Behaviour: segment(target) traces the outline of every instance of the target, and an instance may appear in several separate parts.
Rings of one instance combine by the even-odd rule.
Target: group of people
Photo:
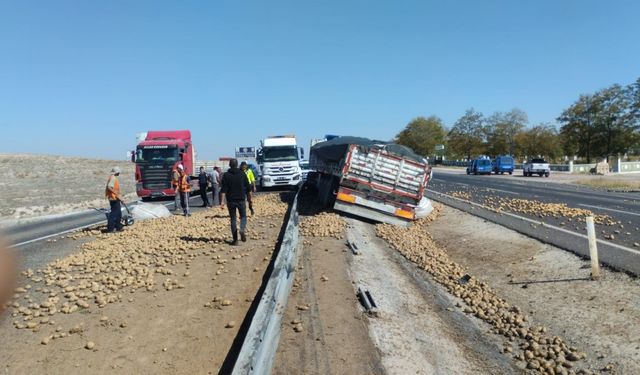
[[[225,202],[230,216],[232,237],[231,245],[238,245],[238,236],[237,219],[240,215],[240,240],[244,242],[247,240],[246,235],[247,215],[246,206],[247,202],[251,215],[255,213],[251,194],[256,191],[256,182],[254,173],[247,163],[243,162],[238,166],[238,159],[230,159],[228,171],[222,174],[219,167],[215,167],[212,173],[207,173],[204,167],[200,167],[198,178],[200,194],[203,202],[202,207],[210,207],[219,205],[224,210]],[[123,231],[121,209],[121,202],[119,176],[121,171],[119,167],[114,167],[109,177],[105,191],[105,196],[109,201],[111,211],[108,218],[107,233]],[[172,172],[172,186],[175,192],[174,210],[177,210],[179,198],[184,217],[191,216],[189,205],[189,200],[191,189],[191,179],[186,173],[182,164],[178,164]],[[207,189],[211,187],[212,199],[210,204]]]

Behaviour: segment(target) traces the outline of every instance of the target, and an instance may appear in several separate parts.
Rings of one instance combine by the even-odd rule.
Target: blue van
[[[491,174],[492,170],[492,164],[490,159],[486,157],[481,157],[483,158],[474,159],[471,163],[466,170],[467,175],[472,174],[476,175],[479,174]]]
[[[514,159],[510,156],[499,156],[492,162],[493,168],[492,167],[494,174],[502,174],[506,173],[513,174],[514,168]]]

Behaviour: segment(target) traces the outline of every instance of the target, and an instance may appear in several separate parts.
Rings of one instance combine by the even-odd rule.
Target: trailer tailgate
[[[423,197],[425,183],[429,177],[429,169],[427,163],[423,164],[392,154],[381,148],[361,148],[356,145],[351,145],[347,161],[344,167],[343,178],[349,180],[368,185],[375,190],[392,195],[398,195],[414,199],[416,204]]]

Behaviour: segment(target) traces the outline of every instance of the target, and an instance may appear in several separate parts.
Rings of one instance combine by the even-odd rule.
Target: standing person
[[[220,200],[220,191],[221,177],[221,173],[220,168],[216,166],[213,171],[212,180],[212,201],[214,206],[220,205],[221,201]]]
[[[177,190],[179,194],[180,198],[180,203],[183,210],[183,214],[186,218],[186,216],[191,216],[189,208],[189,195],[191,190],[190,179],[185,173],[184,168],[181,163],[178,167],[178,186]]]
[[[221,192],[220,196],[221,202],[221,208],[224,209],[225,197],[228,206],[228,210],[230,217],[231,230],[233,238],[231,245],[237,245],[238,241],[237,222],[236,209],[240,215],[240,234],[242,242],[246,242],[246,227],[247,221],[245,199],[251,194],[248,180],[246,174],[238,168],[238,162],[236,158],[229,161],[229,170],[223,175],[221,183]]]
[[[247,164],[244,160],[240,165],[241,170],[246,174],[248,181],[250,186],[249,187],[251,192],[255,192],[256,191],[255,184],[255,177],[253,172],[251,168],[249,168]],[[251,194],[247,194],[247,199],[250,211],[252,216],[254,215],[254,209],[253,207]]]
[[[105,189],[105,197],[109,200],[110,206],[110,212],[108,217],[107,232],[110,233],[123,230],[122,221],[121,203],[120,190],[119,175],[121,171],[119,167],[113,167]]]
[[[207,190],[209,183],[211,180],[211,176],[206,172],[204,167],[202,165],[200,168],[200,172],[198,176],[200,193],[201,198],[203,202],[202,207],[212,207],[208,199]]]
[[[179,192],[178,191],[179,176],[178,166],[174,166],[173,170],[172,171],[172,177],[171,184],[175,194],[174,195],[174,206],[173,211],[177,211],[178,209]]]

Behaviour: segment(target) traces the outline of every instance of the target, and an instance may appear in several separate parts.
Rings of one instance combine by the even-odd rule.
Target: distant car
[[[300,164],[301,173],[301,177],[302,181],[306,181],[308,176],[308,173],[312,171],[309,168],[309,162],[306,160],[302,160],[298,163]]]
[[[514,170],[514,159],[510,156],[499,156],[492,162],[492,169],[495,174],[502,174],[507,173],[512,174]]]
[[[490,158],[479,158],[473,160],[471,164],[467,167],[466,171],[467,175],[472,174],[476,175],[481,174],[491,174],[492,170],[492,164]]]
[[[545,177],[549,177],[550,173],[550,166],[548,162],[543,159],[538,158],[536,159],[532,159],[523,165],[523,176],[531,176],[534,174],[538,174],[541,178],[544,174]]]

